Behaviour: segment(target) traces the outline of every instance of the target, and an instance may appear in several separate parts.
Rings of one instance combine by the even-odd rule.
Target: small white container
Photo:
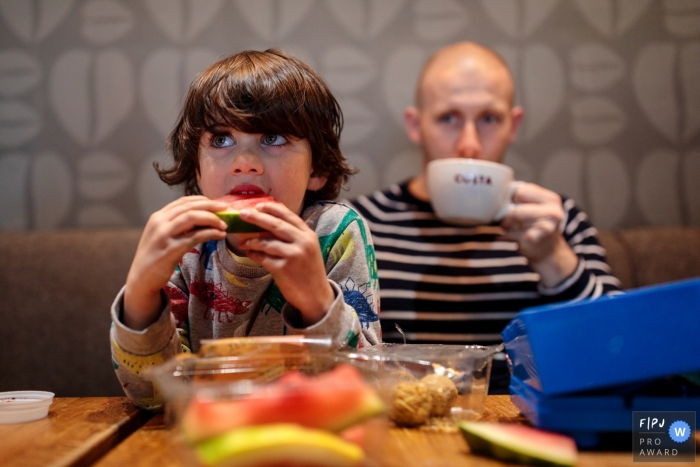
[[[11,392],[0,392],[0,424],[10,424],[26,422],[41,419],[48,415],[49,408],[53,401],[54,393],[41,391],[13,391]]]

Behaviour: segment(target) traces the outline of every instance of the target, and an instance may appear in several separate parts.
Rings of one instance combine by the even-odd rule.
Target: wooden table
[[[125,398],[111,397],[97,397],[95,398],[56,398],[50,408],[48,417],[27,423],[0,425],[0,466],[8,467],[56,466],[89,466],[135,431],[149,419],[149,415],[138,409]]]
[[[471,455],[467,444],[460,434],[431,433],[414,429],[392,428],[387,439],[382,466],[393,467],[449,467],[453,466],[472,467],[495,467],[511,465],[483,457]],[[162,415],[156,415],[139,430],[97,462],[96,467],[135,466],[162,466],[179,467],[184,465],[179,454],[169,443],[168,432],[164,425]],[[509,396],[487,396],[486,409],[481,418],[485,421],[508,423],[525,423],[526,421],[511,402]],[[577,466],[584,467],[638,467],[646,464],[632,463],[632,452],[601,453],[597,452],[581,452]],[[676,467],[690,464],[668,463],[652,463],[653,466],[667,465]]]
[[[48,418],[24,424],[0,425],[0,466],[81,466],[92,465],[97,467],[118,466],[155,466],[176,467],[185,466],[182,455],[173,444],[162,415],[150,416],[138,410],[124,398],[57,398],[51,407]],[[452,466],[475,467],[496,467],[510,465],[479,456],[471,455],[467,444],[459,434],[432,433],[413,429],[392,428],[386,441],[382,467],[448,467]],[[525,423],[524,419],[507,396],[488,396],[482,420],[504,423]],[[632,452],[581,452],[577,467],[637,467],[644,464],[632,463]],[[690,464],[666,463],[652,463],[653,466],[667,465],[673,467]]]

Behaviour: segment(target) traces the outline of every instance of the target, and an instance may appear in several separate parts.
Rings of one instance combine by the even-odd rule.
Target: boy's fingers
[[[261,252],[251,251],[247,257],[252,260],[264,267],[267,271],[271,272],[275,272],[281,270],[285,264],[285,260],[281,258],[274,257]]]
[[[259,203],[255,208],[260,212],[266,213],[281,219],[299,229],[307,227],[306,223],[296,214],[280,203],[274,203],[269,202],[265,203]]]
[[[213,239],[219,240],[225,238],[227,232],[216,229],[202,229],[200,230],[194,230],[180,237],[179,239],[188,245],[185,245],[190,248]]]
[[[209,211],[193,210],[188,210],[171,220],[170,225],[174,236],[179,236],[185,234],[190,231],[207,227],[220,230],[225,231],[227,227],[225,222],[217,216]]]
[[[256,225],[264,229],[272,234],[278,239],[289,242],[293,241],[294,237],[294,231],[297,230],[294,226],[282,219],[266,213],[261,212],[256,209],[245,209],[241,211],[241,218],[246,221]]]
[[[187,205],[192,203],[206,201],[212,201],[204,196],[198,195],[193,195],[191,196],[183,196],[169,203],[161,209],[164,211],[168,211],[175,210],[182,207],[183,205]]]
[[[226,203],[212,200],[200,195],[194,196],[186,196],[178,199],[167,205],[158,212],[165,214],[166,218],[171,219],[189,210],[200,210],[213,212],[225,210],[227,206]]]
[[[241,246],[248,252],[261,252],[266,255],[281,258],[290,256],[292,252],[292,248],[289,243],[287,243],[272,239],[250,239]]]
[[[264,253],[254,251],[250,251],[248,252],[247,253],[247,258],[261,265],[265,257]]]

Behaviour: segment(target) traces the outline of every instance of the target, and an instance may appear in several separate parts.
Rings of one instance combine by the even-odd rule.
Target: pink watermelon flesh
[[[318,376],[310,377],[295,371],[289,373],[275,383],[263,388],[254,394],[239,399],[225,400],[212,400],[202,397],[195,397],[190,404],[183,418],[182,426],[185,437],[193,442],[218,435],[228,430],[245,426],[278,423],[296,423],[305,427],[339,431],[365,419],[384,411],[385,407],[378,395],[366,384],[357,369],[349,365],[344,364]]]
[[[226,203],[228,206],[227,210],[238,211],[245,208],[254,208],[258,203],[265,202],[277,202],[272,196],[261,194],[246,195],[228,194],[214,200]]]
[[[482,422],[468,422],[460,421],[458,425],[472,452],[496,458],[501,460],[533,465],[550,466],[574,466],[577,458],[577,449],[574,440],[566,436],[541,430],[523,425],[490,423]]]

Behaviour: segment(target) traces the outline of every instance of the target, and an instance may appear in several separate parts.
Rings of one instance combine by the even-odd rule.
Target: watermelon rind
[[[249,233],[264,232],[264,229],[254,224],[242,220],[240,216],[240,211],[222,211],[214,213],[228,225],[227,233]]]
[[[519,425],[515,430],[509,425],[493,423],[459,421],[457,424],[472,453],[479,454],[510,462],[547,467],[554,466],[573,467],[577,459],[577,453],[574,441],[566,436],[541,431],[534,428]]]
[[[294,424],[271,424],[239,428],[198,444],[195,449],[199,462],[205,466],[234,465],[238,467],[273,465],[284,462],[296,465],[321,465],[331,467],[357,467],[364,459],[364,452],[359,446],[344,440],[335,435],[320,430],[304,428]]]

